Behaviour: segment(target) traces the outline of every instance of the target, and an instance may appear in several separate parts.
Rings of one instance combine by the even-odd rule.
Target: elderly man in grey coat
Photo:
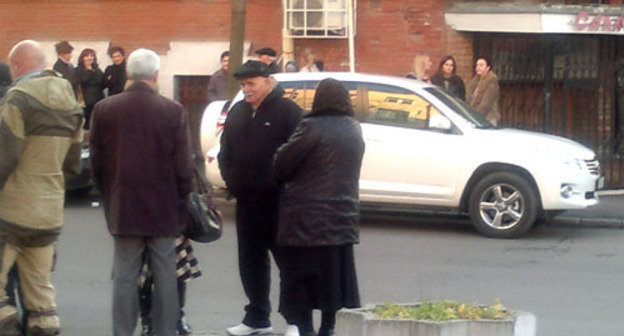
[[[123,92],[100,101],[94,108],[91,138],[91,156],[94,179],[103,196],[105,213],[110,233],[114,236],[115,251],[113,269],[113,327],[115,336],[133,336],[138,316],[138,279],[144,255],[149,261],[155,284],[152,309],[154,333],[160,336],[174,336],[180,311],[178,301],[176,266],[175,239],[185,229],[186,200],[191,190],[192,167],[188,141],[186,113],[181,105],[158,94],[156,90],[160,60],[157,54],[150,50],[138,49],[130,55],[127,62],[128,79],[134,82]]]

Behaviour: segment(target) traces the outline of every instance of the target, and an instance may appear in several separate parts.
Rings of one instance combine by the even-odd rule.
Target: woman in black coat
[[[78,64],[75,71],[75,75],[78,81],[79,87],[81,91],[84,102],[84,108],[85,120],[84,129],[89,129],[90,125],[91,113],[95,104],[99,101],[104,98],[103,89],[104,79],[104,75],[98,66],[97,59],[94,49],[86,48],[80,53]]]
[[[119,47],[111,47],[109,53],[110,56],[114,63],[105,68],[104,75],[104,87],[108,89],[108,95],[111,96],[123,92],[127,79],[126,69],[125,52],[123,48]]]
[[[461,77],[456,74],[456,61],[452,56],[448,55],[442,59],[439,65],[438,71],[435,75],[431,77],[431,83],[440,87],[453,96],[462,100],[466,100],[466,91],[464,83]]]
[[[353,245],[359,242],[359,179],[364,149],[364,143],[359,122],[354,118],[348,91],[339,81],[330,78],[320,82],[317,88],[311,113],[302,120],[287,143],[281,146],[276,153],[274,162],[276,177],[283,187],[280,202],[277,242],[283,250],[280,270],[282,277],[280,301],[280,311],[290,325],[295,325],[298,330],[287,330],[285,335],[314,335],[312,320],[312,309],[322,309],[322,320],[318,335],[323,336],[333,335],[336,311],[343,307],[360,307],[359,293],[355,269]]]

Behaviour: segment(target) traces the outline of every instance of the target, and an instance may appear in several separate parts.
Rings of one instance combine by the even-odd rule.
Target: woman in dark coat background
[[[444,89],[446,92],[459,99],[466,100],[466,92],[464,82],[460,76],[456,75],[456,61],[451,55],[447,55],[440,62],[437,73],[431,77],[431,83]]]
[[[104,75],[104,87],[109,89],[108,94],[110,96],[123,92],[127,80],[126,69],[125,52],[123,48],[116,46],[110,48],[109,55],[113,61],[113,64],[105,68]]]
[[[12,84],[12,79],[10,74],[10,70],[8,65],[4,63],[0,63],[0,99],[3,97],[8,90]]]
[[[339,81],[329,78],[320,82],[317,88],[311,113],[302,120],[287,143],[279,148],[274,161],[276,177],[283,186],[280,202],[277,242],[283,250],[280,310],[288,323],[297,327],[289,327],[284,336],[299,335],[314,335],[312,309],[322,309],[322,320],[318,335],[323,336],[333,335],[336,311],[343,307],[360,307],[359,293],[355,268],[353,244],[359,243],[359,176],[365,147],[359,122],[354,118],[348,91]]]
[[[76,68],[75,75],[78,81],[84,102],[85,106],[84,108],[85,120],[84,129],[90,129],[91,113],[95,104],[99,101],[104,98],[103,89],[104,79],[104,75],[98,66],[97,59],[94,49],[86,48],[81,53],[79,57],[78,65]]]

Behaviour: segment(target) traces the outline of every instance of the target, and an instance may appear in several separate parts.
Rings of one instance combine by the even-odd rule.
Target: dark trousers
[[[269,295],[270,291],[270,264],[269,251],[272,253],[277,265],[280,266],[278,249],[275,243],[277,226],[278,207],[279,199],[256,201],[238,200],[236,208],[236,220],[238,245],[239,270],[244,291],[249,300],[249,304],[245,308],[246,313],[242,322],[251,327],[267,327],[271,325],[269,317],[271,310]]]

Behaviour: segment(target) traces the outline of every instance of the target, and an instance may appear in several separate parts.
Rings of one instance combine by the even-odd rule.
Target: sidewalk
[[[620,229],[624,228],[624,192],[620,191],[602,191],[598,193],[599,201],[598,205],[586,209],[565,211],[555,216],[547,221],[547,225],[562,225],[583,227],[592,228],[607,228]]]

